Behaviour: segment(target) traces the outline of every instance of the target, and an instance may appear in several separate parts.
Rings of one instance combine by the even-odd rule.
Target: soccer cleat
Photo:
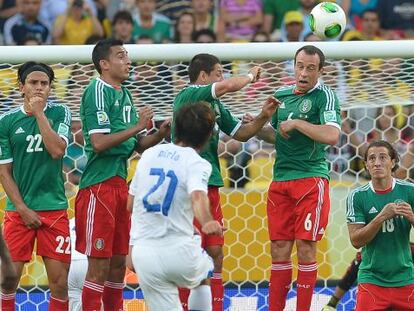
[[[336,308],[335,308],[331,306],[327,305],[323,307],[321,311],[336,311]]]

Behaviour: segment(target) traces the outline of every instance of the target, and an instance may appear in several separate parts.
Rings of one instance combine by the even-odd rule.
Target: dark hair
[[[110,55],[110,51],[111,47],[118,46],[123,46],[123,42],[120,40],[119,40],[111,38],[107,39],[104,39],[99,41],[95,46],[92,53],[92,58],[95,68],[98,72],[99,74],[103,73],[100,65],[100,61],[103,60],[108,60],[108,59]]]
[[[133,20],[132,16],[130,12],[125,10],[120,10],[122,11],[119,11],[114,15],[112,23],[113,27],[118,21],[125,21],[131,23],[129,24],[133,24]]]
[[[93,35],[89,36],[85,41],[84,44],[87,45],[94,45],[99,42],[99,41],[103,39],[103,37],[98,35]]]
[[[398,153],[394,147],[388,142],[384,140],[377,140],[379,141],[374,141],[369,144],[365,152],[364,157],[364,161],[367,162],[368,158],[368,153],[371,148],[378,147],[385,147],[388,151],[389,157],[390,155],[391,160],[395,160],[395,164],[393,168],[392,167],[392,172],[394,172],[398,169],[399,165],[398,164],[400,159]]]
[[[175,141],[176,143],[181,142],[194,148],[202,148],[210,137],[215,125],[215,115],[209,103],[202,102],[187,104],[177,111],[174,117],[175,122],[174,131]]]
[[[202,71],[207,72],[205,73],[209,74],[213,71],[216,64],[220,64],[220,60],[215,56],[210,54],[201,53],[193,57],[189,65],[188,72],[190,80],[190,83],[194,83],[198,78],[201,72]]]
[[[178,30],[178,26],[180,21],[182,17],[187,15],[192,17],[193,23],[193,28],[191,36],[192,41],[193,39],[193,34],[195,30],[195,19],[194,15],[191,12],[185,11],[181,13],[177,19],[174,26],[174,42],[179,43],[181,39],[180,34]]]
[[[203,29],[193,32],[192,39],[194,42],[198,42],[199,37],[203,36],[204,35],[211,37],[213,42],[216,42],[217,40],[216,34],[210,29],[206,28],[204,29]]]
[[[55,75],[53,69],[49,66],[43,63],[38,63],[33,61],[29,61],[20,66],[17,73],[18,82],[19,82],[24,85],[27,77],[31,72],[38,71],[43,72],[48,76],[49,80],[49,84],[50,84],[54,81],[55,77]]]
[[[365,14],[370,13],[372,13],[376,15],[379,20],[379,12],[377,10],[373,9],[367,9],[365,10],[358,15],[362,18],[360,19],[363,19]]]
[[[318,48],[312,45],[306,45],[304,46],[303,46],[296,51],[294,59],[294,63],[296,64],[297,55],[302,51],[303,51],[308,55],[318,55],[319,57],[319,70],[323,68],[325,64],[325,57],[322,51]]]

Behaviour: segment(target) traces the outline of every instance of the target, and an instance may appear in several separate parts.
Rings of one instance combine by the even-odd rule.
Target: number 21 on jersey
[[[173,170],[168,170],[166,173],[163,168],[150,168],[150,176],[158,176],[158,179],[155,185],[153,185],[146,195],[143,198],[143,204],[145,208],[148,212],[156,212],[160,213],[161,212],[164,216],[168,216],[168,212],[171,206],[175,191],[177,187],[178,181],[177,177]],[[157,203],[158,204],[150,204],[148,201],[151,195],[156,191],[162,186],[165,181],[169,183],[166,191],[164,195],[164,198],[161,204]],[[167,178],[168,176],[168,182]]]

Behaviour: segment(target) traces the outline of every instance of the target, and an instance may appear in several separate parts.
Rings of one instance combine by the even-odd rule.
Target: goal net
[[[339,145],[326,149],[331,168],[331,205],[330,222],[324,238],[318,245],[318,283],[315,291],[312,310],[320,310],[333,292],[335,286],[354,257],[356,252],[350,244],[345,220],[345,198],[351,189],[368,181],[361,159],[367,142],[377,139],[386,139],[400,151],[401,166],[396,175],[401,178],[414,179],[414,150],[412,142],[414,135],[414,41],[390,41],[386,42],[360,42],[316,43],[327,55],[327,63],[321,81],[336,90],[342,106],[342,133]],[[225,310],[267,310],[267,289],[271,263],[267,230],[266,207],[266,192],[272,177],[272,166],[277,154],[272,146],[255,139],[242,144],[222,134],[219,152],[225,186],[221,190],[221,199],[227,230],[225,234],[225,253],[223,277],[225,282]],[[200,52],[216,54],[222,61],[226,77],[246,73],[251,66],[258,65],[263,68],[262,79],[236,93],[224,96],[223,101],[239,118],[245,113],[257,114],[266,97],[273,94],[277,88],[294,82],[292,61],[295,51],[305,43],[260,43],[255,44],[162,45],[126,46],[133,62],[130,78],[126,84],[132,93],[136,106],[149,105],[155,110],[155,123],[171,116],[173,99],[179,90],[188,83],[187,66],[191,57]],[[91,64],[91,46],[42,46],[38,47],[2,47],[0,53],[3,63],[0,68],[0,115],[22,103],[16,80],[17,69],[24,61],[35,60],[52,64],[56,75],[51,100],[69,105],[73,115],[72,137],[64,159],[64,169],[66,192],[70,204],[69,215],[73,217],[74,198],[78,190],[77,186],[86,162],[79,118],[79,105],[83,89],[97,74]],[[20,310],[47,310],[49,296],[47,278],[41,259],[34,256],[34,260],[26,266],[20,283],[17,299]],[[145,310],[136,275],[129,271],[126,276],[125,310]],[[351,290],[341,301],[338,310],[348,310],[353,307],[355,291]],[[295,286],[288,294],[287,310],[295,310]],[[0,217],[3,218],[6,194],[0,186]],[[130,177],[139,158],[136,154],[130,161]],[[294,261],[294,280],[296,276],[296,265]]]

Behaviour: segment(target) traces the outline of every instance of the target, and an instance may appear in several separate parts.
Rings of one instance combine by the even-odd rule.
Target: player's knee
[[[285,261],[290,260],[291,256],[293,241],[278,240],[276,241],[272,241],[271,244],[271,252],[272,260],[275,261]]]
[[[297,240],[296,242],[297,248],[297,252],[298,260],[301,262],[312,262],[316,261],[316,242],[311,241]]]
[[[49,276],[49,285],[52,297],[59,298],[66,299],[68,296],[68,285],[67,278],[66,274],[59,274],[51,278]]]

